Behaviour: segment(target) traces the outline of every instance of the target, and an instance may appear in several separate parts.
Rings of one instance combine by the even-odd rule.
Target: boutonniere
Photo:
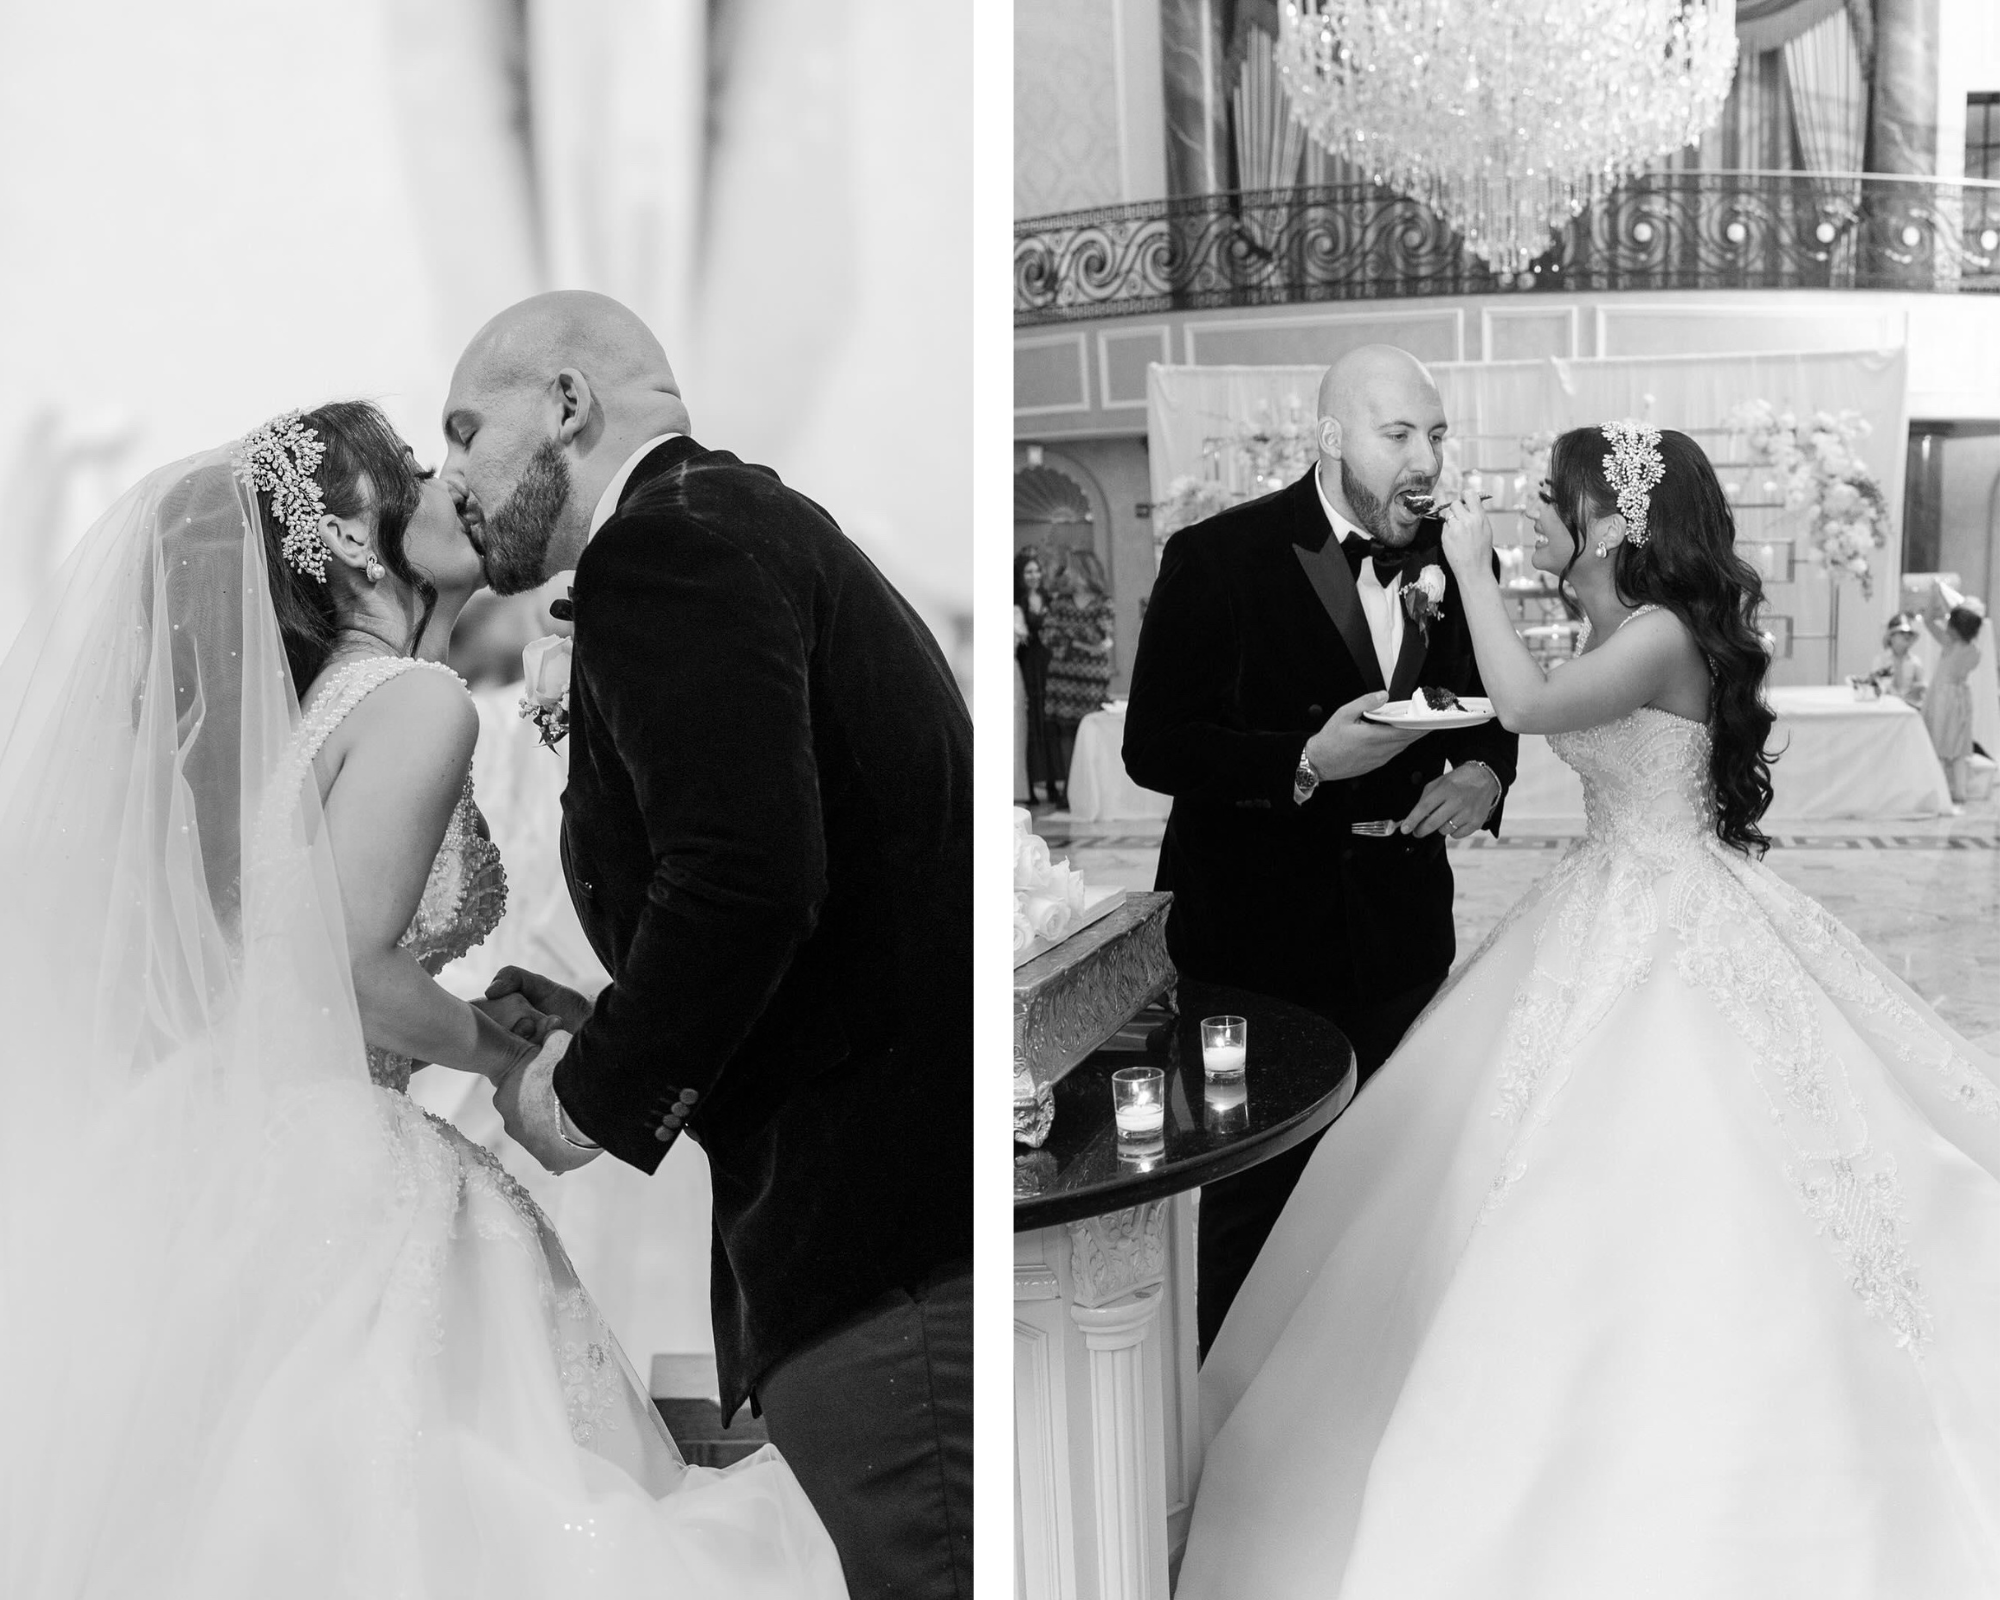
[[[1444,570],[1436,564],[1425,564],[1414,578],[1405,583],[1401,598],[1406,611],[1426,637],[1431,623],[1444,615],[1442,603],[1446,585]]]
[[[544,744],[553,751],[567,733],[573,640],[563,635],[547,635],[530,642],[523,651],[524,693],[518,714],[534,723]]]

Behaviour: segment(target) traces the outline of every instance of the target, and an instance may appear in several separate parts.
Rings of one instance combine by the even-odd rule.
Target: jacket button
[[[1410,780],[1413,786],[1420,786],[1425,781],[1422,773],[1418,772],[1414,772],[1410,774]]]
[[[1314,719],[1323,719],[1325,715],[1325,711],[1323,706],[1318,704],[1311,704],[1308,709],[1308,716]]]
[[[655,1130],[655,1138],[660,1142],[669,1142],[674,1137],[675,1129],[663,1125]]]
[[[699,1092],[691,1088],[681,1090],[677,1098],[680,1104],[684,1106],[692,1106],[699,1100]]]

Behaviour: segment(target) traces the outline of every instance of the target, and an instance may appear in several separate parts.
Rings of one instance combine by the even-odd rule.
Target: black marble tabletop
[[[1255,993],[1182,979],[1178,986],[1178,1018],[1163,1024],[1147,1053],[1103,1050],[1085,1059],[1054,1086],[1055,1116],[1049,1140],[1039,1151],[1015,1146],[1015,1230],[1026,1231],[1111,1212],[1184,1191],[1253,1166],[1294,1146],[1331,1123],[1353,1098],[1357,1081],[1352,1048],[1337,1028],[1314,1012]],[[1120,1067],[1154,1065],[1166,1071],[1166,1118],[1163,1138],[1142,1144],[1121,1140],[1114,1123],[1111,1074]],[[1203,1017],[1241,1015],[1248,1021],[1247,1071],[1235,1088],[1208,1084],[1203,1073],[1199,1025]]]

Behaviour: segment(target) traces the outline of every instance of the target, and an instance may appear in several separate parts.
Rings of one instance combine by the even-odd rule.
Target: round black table
[[[1147,1054],[1103,1051],[1087,1058],[1054,1085],[1054,1125],[1043,1149],[1015,1148],[1014,1231],[1025,1232],[1137,1206],[1245,1170],[1291,1148],[1329,1125],[1354,1098],[1357,1076],[1352,1046],[1334,1025],[1312,1011],[1248,991],[1181,979],[1177,990],[1178,1017],[1157,1036]],[[1120,1067],[1158,1065],[1166,1071],[1166,1122],[1163,1140],[1142,1150],[1120,1141],[1113,1121],[1111,1074]],[[1212,1097],[1203,1074],[1199,1024],[1205,1016],[1242,1015],[1248,1022],[1247,1063],[1240,1106],[1226,1090]]]

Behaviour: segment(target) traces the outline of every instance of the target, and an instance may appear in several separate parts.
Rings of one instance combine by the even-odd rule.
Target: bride
[[[402,1092],[419,1061],[501,1078],[567,1038],[524,1039],[431,978],[491,931],[504,908],[505,876],[472,800],[468,772],[477,718],[466,690],[437,658],[481,571],[450,499],[371,405],[347,402],[277,419],[238,444],[155,471],[101,518],[0,670],[0,965],[14,997],[0,1074],[0,1590],[20,1600],[267,1597],[844,1597],[837,1554],[788,1467],[768,1448],[725,1472],[686,1466],[543,1216],[489,1153],[416,1108]]]
[[[1585,783],[1588,833],[1496,928],[1318,1148],[1202,1368],[1202,1406],[1210,1441],[1178,1597],[1465,1597],[1967,1597],[2000,1594],[2000,1097],[1993,1068],[1833,919],[1759,863],[1769,790],[1758,577],[1733,551],[1733,517],[1703,452],[1685,435],[1627,423],[1571,431],[1556,442],[1536,528],[1536,565],[1570,579],[1588,617],[1589,648],[1545,680],[1504,615],[1482,511],[1455,505],[1444,530],[1485,684],[1508,727],[1545,734]]]

